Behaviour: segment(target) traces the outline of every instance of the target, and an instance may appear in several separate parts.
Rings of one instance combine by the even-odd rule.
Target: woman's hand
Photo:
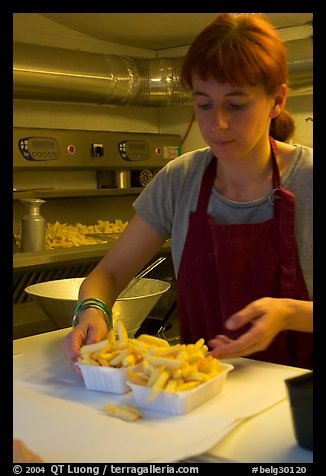
[[[107,325],[103,317],[97,314],[94,314],[94,309],[84,310],[81,321],[65,338],[63,345],[63,353],[75,372],[81,377],[81,373],[79,368],[76,364],[76,361],[80,355],[80,348],[84,345],[98,342],[106,338],[108,331]]]
[[[254,353],[265,350],[271,343],[277,334],[282,331],[288,329],[298,330],[312,332],[312,302],[300,301],[289,299],[273,298],[265,297],[254,301],[239,311],[233,314],[225,323],[225,327],[230,330],[238,329],[248,323],[251,323],[251,328],[238,338],[233,340],[224,335],[218,335],[207,342],[211,349],[212,356],[219,358],[229,358],[249,356]]]

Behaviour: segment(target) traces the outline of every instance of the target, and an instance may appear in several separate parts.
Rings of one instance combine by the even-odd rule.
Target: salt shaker
[[[20,249],[22,252],[33,251],[42,251],[45,247],[45,234],[46,226],[44,217],[40,213],[40,206],[47,201],[40,199],[30,199],[21,199],[20,201],[27,207],[27,211],[26,215],[22,217],[21,222],[21,238]]]

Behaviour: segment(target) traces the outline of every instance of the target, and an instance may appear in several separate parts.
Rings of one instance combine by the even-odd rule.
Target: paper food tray
[[[93,390],[118,394],[122,394],[130,391],[130,387],[126,384],[127,378],[127,368],[123,367],[119,368],[99,366],[80,364],[79,367],[82,373],[85,385],[88,390]],[[141,364],[131,367],[127,367],[135,371],[139,370]]]
[[[138,385],[128,381],[126,383],[130,386],[135,404],[139,408],[168,413],[173,414],[184,414],[188,413],[209,399],[221,392],[228,374],[234,367],[233,365],[225,363],[221,363],[222,372],[215,377],[208,381],[191,390],[176,392],[170,392],[162,390],[154,401],[149,402],[148,398],[151,388],[146,386]]]

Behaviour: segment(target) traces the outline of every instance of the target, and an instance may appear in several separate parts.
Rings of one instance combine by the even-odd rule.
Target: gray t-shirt
[[[156,232],[167,238],[171,238],[171,250],[176,276],[178,273],[179,267],[187,233],[190,213],[196,210],[199,191],[204,172],[212,157],[212,150],[209,147],[186,153],[166,164],[154,177],[135,201],[133,205],[136,211]],[[282,186],[293,192],[296,198],[296,236],[300,261],[309,293],[312,300],[313,232],[313,150],[307,146],[296,145],[296,150],[291,164],[286,173],[281,180]],[[208,207],[208,214],[212,216],[217,223],[249,223],[260,222],[273,218],[273,206],[268,196],[254,201],[238,203],[228,199],[219,194],[213,186]]]

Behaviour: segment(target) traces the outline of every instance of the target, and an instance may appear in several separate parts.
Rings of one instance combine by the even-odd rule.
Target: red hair
[[[206,80],[212,78],[221,83],[227,83],[242,87],[247,85],[251,86],[262,85],[267,95],[274,95],[280,86],[288,81],[287,56],[287,49],[285,44],[278,34],[277,30],[267,19],[264,15],[252,13],[222,13],[198,35],[191,45],[184,59],[180,76],[181,82],[185,89],[192,89],[192,77],[193,73],[197,74],[201,79]],[[293,135],[294,129],[294,121],[287,111],[282,111],[280,115],[271,121],[271,133],[276,139],[284,141]]]

